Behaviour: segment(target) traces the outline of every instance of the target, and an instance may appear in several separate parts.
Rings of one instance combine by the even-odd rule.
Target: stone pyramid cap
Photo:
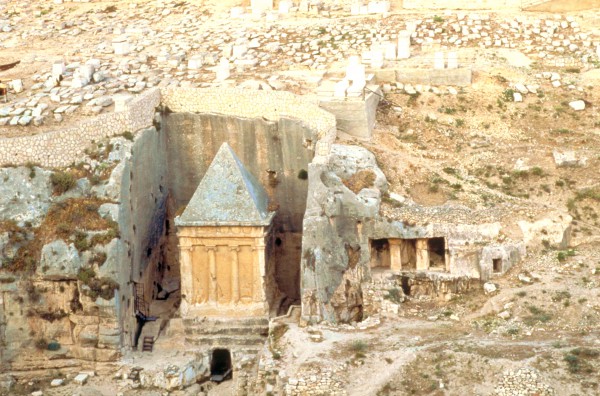
[[[275,213],[267,210],[268,198],[265,190],[254,176],[248,172],[231,148],[227,143],[223,143],[216,155],[182,215],[174,219],[177,226],[205,226],[228,225],[254,226],[259,225],[265,226],[270,224]]]

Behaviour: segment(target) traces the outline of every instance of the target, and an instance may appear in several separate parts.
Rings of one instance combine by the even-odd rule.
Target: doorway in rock
[[[215,349],[212,353],[210,366],[211,368],[211,380],[217,382],[221,382],[231,378],[232,374],[232,363],[231,354],[228,349]]]
[[[502,271],[502,259],[498,258],[494,259],[493,258],[492,263],[493,273],[501,273]]]
[[[435,238],[431,238],[427,240],[428,245],[429,257],[429,269],[434,270],[440,270],[444,271],[446,268],[446,247],[445,238],[441,237],[437,237]]]
[[[370,246],[371,254],[370,267],[373,269],[389,269],[391,264],[390,247],[388,239],[374,239],[370,241]]]

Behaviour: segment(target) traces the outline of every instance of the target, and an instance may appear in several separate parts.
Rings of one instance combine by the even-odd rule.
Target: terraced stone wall
[[[0,165],[24,165],[28,163],[38,164],[43,167],[64,167],[78,161],[87,147],[94,141],[128,132],[133,132],[152,125],[156,108],[160,102],[160,91],[156,89],[151,89],[132,100],[124,111],[101,115],[82,122],[74,127],[27,136],[0,139]]]

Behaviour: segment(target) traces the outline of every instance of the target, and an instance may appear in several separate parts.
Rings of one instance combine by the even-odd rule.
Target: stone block
[[[444,70],[445,68],[445,60],[444,53],[442,52],[435,52],[434,57],[434,69],[437,70]]]
[[[449,52],[448,55],[447,64],[447,68],[450,69],[457,69],[459,65],[458,64],[458,54],[455,52]]]
[[[76,376],[75,377],[73,380],[74,383],[79,385],[83,385],[87,382],[89,375],[84,373],[81,373]]]

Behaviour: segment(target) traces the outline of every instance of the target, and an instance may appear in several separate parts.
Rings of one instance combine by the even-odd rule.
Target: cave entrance
[[[440,270],[444,271],[446,268],[446,262],[445,258],[446,246],[445,239],[442,237],[435,238],[431,238],[427,240],[427,244],[429,260],[429,270]]]
[[[215,349],[212,353],[211,361],[210,365],[211,373],[211,381],[218,382],[222,382],[226,380],[231,378],[232,372],[232,363],[231,354],[228,349]]]
[[[492,265],[493,273],[501,273],[502,271],[502,260],[501,258],[497,258],[492,260]]]
[[[404,271],[426,271],[430,270],[435,271],[447,271],[447,265],[446,242],[444,237],[436,237],[434,238],[404,239],[396,238],[371,240],[371,268],[389,268],[393,270]]]
[[[370,241],[370,247],[371,255],[370,266],[373,270],[374,268],[381,269],[387,269],[391,268],[390,244],[388,239],[375,239]]]

